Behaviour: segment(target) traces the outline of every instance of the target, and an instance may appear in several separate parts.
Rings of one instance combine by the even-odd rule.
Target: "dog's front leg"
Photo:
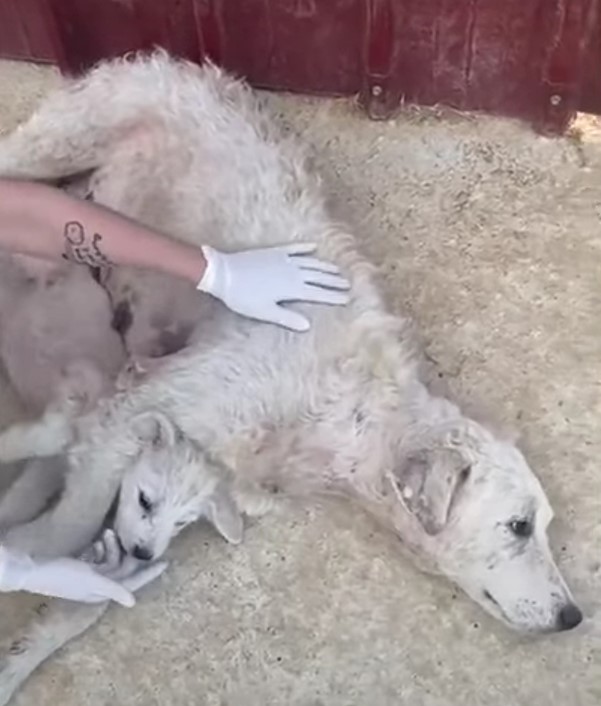
[[[50,558],[77,554],[84,550],[96,537],[102,526],[104,519],[119,488],[120,477],[108,474],[94,474],[72,469],[67,476],[65,490],[57,505],[32,522],[12,528],[1,540],[9,547],[27,553],[35,557],[45,557]]]
[[[84,360],[75,360],[68,364],[54,394],[54,398],[42,415],[37,420],[13,424],[0,434],[0,462],[8,463],[28,458],[36,458],[52,456],[63,453],[75,438],[75,425],[77,418],[93,405],[101,395],[107,384],[105,377],[92,363]]]
[[[71,640],[80,635],[100,619],[108,607],[108,603],[93,605],[82,605],[69,601],[54,600],[38,605],[26,627],[21,634],[15,635],[5,643],[0,651],[0,706],[5,706],[20,687],[40,664]]]
[[[73,639],[79,636],[95,623],[105,612],[110,603],[104,602],[93,605],[55,599],[38,605],[24,630],[8,639],[0,650],[0,706],[4,706],[38,666]],[[157,562],[148,566],[141,566],[139,562],[122,562],[119,547],[113,532],[108,531],[103,535],[103,539],[96,543],[93,553],[98,555],[98,544],[100,544],[100,556],[95,557],[99,571],[120,582],[126,588],[135,593],[157,579],[163,572],[167,566],[166,562]]]
[[[73,439],[73,424],[67,415],[58,410],[49,410],[40,419],[30,422],[17,423],[10,426],[0,434],[0,462],[8,463],[30,458],[54,456],[63,452]]]
[[[0,499],[0,530],[5,530],[16,525],[32,521],[47,507],[50,500],[57,495],[62,488],[66,472],[66,460],[62,455],[44,459],[33,459],[28,462],[18,478],[13,482],[6,492]]]

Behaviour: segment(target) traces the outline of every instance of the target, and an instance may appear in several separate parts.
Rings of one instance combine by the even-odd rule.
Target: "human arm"
[[[23,553],[12,551],[5,547],[0,547],[0,592],[22,591],[85,603],[98,603],[112,600],[128,608],[135,604],[133,592],[154,580],[165,570],[167,564],[162,562],[141,566],[127,558],[123,559],[114,533],[108,529],[94,548],[95,563],[69,557],[49,560],[35,560]]]
[[[75,198],[58,189],[38,183],[0,179],[0,249],[50,260],[66,259],[76,263],[97,267],[116,265],[139,267],[162,271],[188,280],[195,284],[202,278],[206,267],[206,261],[201,249],[170,239],[102,206]]]
[[[0,179],[0,249],[52,260],[64,259],[93,267],[130,266],[151,269],[183,278],[201,290],[221,299],[230,309],[244,316],[274,323],[296,330],[306,330],[310,323],[302,316],[281,306],[282,302],[300,301],[338,305],[347,303],[349,285],[335,265],[322,262],[311,256],[315,246],[296,243],[292,245],[259,249],[227,254],[209,247],[195,247],[169,238],[104,207],[74,198],[55,188],[36,183]]]

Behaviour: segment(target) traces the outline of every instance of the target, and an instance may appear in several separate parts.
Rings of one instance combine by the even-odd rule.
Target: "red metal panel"
[[[68,70],[77,71],[91,65],[103,57],[114,57],[143,45],[142,29],[138,28],[134,0],[48,0],[56,18],[65,52]]]
[[[37,60],[43,62],[57,62],[59,58],[51,21],[44,6],[36,0],[0,0],[0,56],[13,59],[28,59],[33,57]]]
[[[405,0],[401,3],[390,0],[368,0],[366,83],[361,97],[372,117],[385,117],[399,100],[425,105],[441,103],[460,108],[527,118],[542,128],[564,129],[577,108],[580,68],[584,49],[583,40],[588,30],[598,0],[504,0],[501,11],[497,0]]]
[[[401,95],[405,101],[426,105],[442,103],[462,109],[478,110],[513,115],[528,115],[538,120],[542,95],[542,72],[545,43],[553,23],[553,5],[564,0],[504,0],[501,13],[497,0],[407,0],[401,4],[386,0],[373,0],[372,4],[381,6],[388,2],[393,8],[390,13],[394,27],[394,48],[391,53],[392,66],[387,71],[394,77],[389,90]],[[374,41],[381,49],[384,28],[373,26]],[[374,97],[376,101],[388,103],[387,97],[381,94]]]
[[[201,59],[201,54],[195,24],[194,8],[190,0],[163,0],[159,2],[146,0],[134,0],[134,17],[139,29],[140,45],[145,47],[158,46],[163,47],[175,55],[197,61]]]
[[[580,94],[578,108],[583,111],[601,114],[601,8],[596,3],[591,6],[588,22],[589,33],[584,39],[583,65],[581,69]]]
[[[395,12],[400,6],[391,0],[367,0],[367,10],[365,22],[363,57],[363,79],[360,97],[360,101],[371,117],[376,118],[386,117],[394,110],[401,100],[401,90],[397,78],[393,73],[393,62],[395,54]]]
[[[255,85],[278,89],[288,89],[313,93],[346,94],[358,92],[361,75],[361,44],[365,0],[238,0],[234,2],[224,2],[220,0],[195,0],[198,29],[206,53],[229,69],[244,75]]]
[[[561,129],[567,126],[576,110],[580,108],[580,97],[582,90],[582,80],[586,58],[598,11],[598,0],[558,0],[555,19],[546,46],[542,75],[542,89],[543,125],[549,129]],[[597,77],[601,68],[597,66]]]
[[[66,63],[62,68],[76,72],[86,68],[103,58],[118,56],[130,51],[161,46],[175,54],[198,61],[200,55],[195,25],[193,7],[190,0],[48,0],[54,14],[65,51]]]
[[[455,107],[523,117],[543,127],[563,129],[579,105],[601,111],[601,28],[597,11],[599,0],[471,0],[0,0],[0,55],[54,59],[70,70],[85,68],[97,60],[158,44],[178,55],[197,60],[207,56],[264,87],[338,95],[360,93],[362,103],[373,117],[387,117],[403,101],[428,105],[442,103]],[[61,40],[57,42],[49,20],[35,10],[50,5]]]
[[[199,44],[200,55],[203,59],[208,58],[219,64],[223,64],[224,39],[225,29],[221,23],[221,16],[217,9],[216,3],[211,0],[192,0],[194,7],[194,13]]]

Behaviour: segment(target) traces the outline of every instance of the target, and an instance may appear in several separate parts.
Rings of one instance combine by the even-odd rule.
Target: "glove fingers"
[[[264,320],[298,332],[304,332],[310,329],[310,322],[302,315],[280,306],[276,305],[271,309],[265,313]]]
[[[105,600],[112,600],[125,607],[133,607],[135,604],[135,599],[131,591],[127,587],[98,574],[94,577],[97,582],[97,586],[94,590],[94,595],[98,596],[98,602]]]
[[[169,563],[160,561],[138,571],[134,574],[121,582],[123,586],[131,592],[135,592],[152,582],[162,574],[166,569]]]
[[[283,248],[281,249],[288,254],[294,256],[303,255],[307,255],[313,253],[317,248],[316,244],[312,243],[295,243],[281,247]]]
[[[140,565],[140,561],[130,556],[126,556],[122,558],[121,563],[117,566],[102,567],[97,567],[98,572],[99,571],[105,576],[116,582],[122,583],[125,578],[129,578],[136,571]]]
[[[313,257],[297,257],[294,261],[299,268],[303,270],[313,270],[335,274],[340,274],[340,269],[335,263],[325,262]]]
[[[315,286],[311,284],[306,284],[302,290],[300,298],[303,302],[341,306],[346,305],[350,300],[350,296],[349,292],[323,288],[319,286]]]
[[[348,290],[350,286],[349,282],[343,277],[339,275],[315,271],[303,271],[303,279],[305,283],[338,290]]]

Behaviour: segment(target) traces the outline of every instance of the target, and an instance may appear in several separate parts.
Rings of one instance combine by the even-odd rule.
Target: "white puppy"
[[[68,264],[54,265],[33,258],[0,255],[0,358],[8,377],[30,415],[44,415],[36,422],[15,424],[0,436],[0,458],[5,462],[38,457],[28,463],[20,476],[0,500],[0,528],[6,529],[33,519],[62,488],[67,467],[65,454],[76,439],[78,415],[93,409],[102,397],[112,393],[119,372],[119,385],[126,390],[128,386],[125,346],[113,326],[114,317],[107,294],[85,268]],[[131,426],[134,442],[132,449],[133,472],[153,476],[155,468],[161,468],[169,454],[169,470],[194,468],[195,488],[189,494],[198,501],[194,519],[206,516],[229,541],[240,542],[242,535],[242,520],[228,494],[225,472],[204,459],[197,446],[180,433],[164,414],[145,414],[136,418]],[[36,550],[37,555],[55,554],[52,545]],[[172,525],[164,533],[170,537],[176,532]],[[148,558],[140,548],[137,558]],[[206,473],[198,473],[201,464]],[[6,535],[9,545],[11,532]],[[73,537],[78,544],[83,540]]]
[[[553,560],[545,533],[553,514],[540,484],[517,448],[466,416],[451,402],[431,395],[420,379],[406,322],[387,312],[373,279],[371,266],[358,254],[352,235],[329,217],[317,179],[307,172],[296,145],[281,138],[249,89],[215,68],[175,63],[162,54],[106,64],[48,100],[28,123],[0,143],[0,175],[53,179],[94,168],[91,186],[95,199],[182,239],[233,249],[293,241],[318,242],[320,257],[336,261],[352,281],[352,301],[346,309],[300,306],[314,322],[310,333],[301,335],[239,318],[218,306],[197,326],[192,344],[168,359],[139,384],[78,421],[78,444],[71,450],[69,485],[56,509],[10,535],[13,545],[33,552],[40,547],[40,537],[58,553],[76,551],[85,534],[92,535],[118,487],[122,484],[117,530],[151,557],[162,553],[173,528],[192,519],[190,494],[196,493],[195,468],[141,470],[131,464],[132,419],[158,408],[214,462],[232,470],[238,486],[268,492],[275,487],[291,494],[338,493],[351,497],[392,528],[423,564],[448,576],[489,612],[516,629],[528,631],[564,630],[576,626],[582,618]],[[128,275],[134,321],[127,334],[135,338],[135,276]],[[77,526],[76,543],[67,528]]]
[[[0,360],[29,417],[43,414],[43,425],[16,424],[4,435],[0,454],[5,462],[46,455],[46,448],[69,444],[72,434],[70,419],[86,409],[91,409],[99,397],[110,392],[115,377],[127,358],[123,342],[111,326],[112,312],[108,296],[85,269],[67,264],[58,265],[31,258],[1,254],[0,259]],[[0,502],[0,525],[2,529],[33,519],[62,487],[68,463],[63,456],[31,460]]]

